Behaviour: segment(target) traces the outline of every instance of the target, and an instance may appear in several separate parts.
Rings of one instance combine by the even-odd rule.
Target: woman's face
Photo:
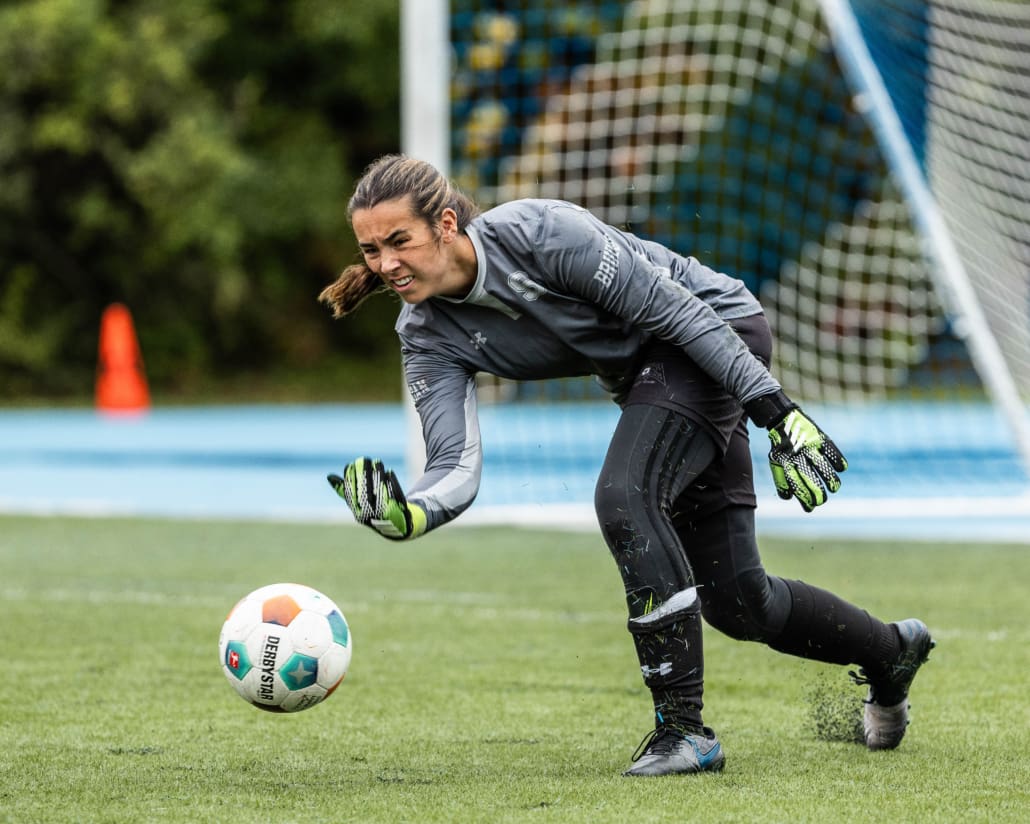
[[[407,303],[415,304],[437,295],[461,297],[467,293],[469,284],[455,263],[453,248],[457,236],[457,219],[453,210],[445,209],[436,233],[427,222],[412,211],[408,197],[382,202],[368,209],[360,209],[353,212],[351,222],[360,249],[369,268],[378,274],[384,283]]]

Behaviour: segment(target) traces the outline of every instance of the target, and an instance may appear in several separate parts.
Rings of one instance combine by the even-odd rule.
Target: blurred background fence
[[[893,498],[898,511],[919,518],[930,512],[984,511],[986,500],[1017,511],[1030,486],[1030,226],[1030,5],[966,0],[792,0],[640,0],[627,4],[596,0],[557,7],[545,0],[451,2],[450,163],[453,175],[486,206],[517,197],[556,197],[581,203],[608,221],[687,253],[742,280],[762,300],[776,337],[773,371],[789,393],[822,416],[853,459],[843,496],[874,522],[883,520]],[[601,396],[589,380],[528,384],[484,379],[490,398],[512,407],[524,402],[531,421],[540,402],[554,405]]]

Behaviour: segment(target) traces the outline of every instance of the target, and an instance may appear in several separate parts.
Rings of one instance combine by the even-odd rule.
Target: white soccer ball
[[[279,583],[263,587],[244,597],[231,610],[220,632],[219,652],[222,669],[232,686],[243,699],[262,709],[275,712],[297,712],[321,703],[339,686],[348,670],[352,651],[351,633],[342,611],[331,599],[311,587],[294,583]]]

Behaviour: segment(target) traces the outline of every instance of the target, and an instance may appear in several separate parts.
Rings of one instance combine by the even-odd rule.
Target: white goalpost
[[[431,163],[445,175],[450,171],[450,135],[449,90],[450,62],[448,0],[401,0],[401,138],[403,152]],[[405,451],[405,470],[408,477],[418,477],[425,463],[425,449],[421,433],[421,425],[406,385],[402,380],[402,391],[406,422]]]
[[[403,0],[403,150],[437,164],[485,207],[517,197],[553,197],[576,201],[610,223],[659,241],[743,280],[765,306],[777,340],[773,373],[844,449],[851,463],[841,495],[805,520],[806,528],[921,515],[941,520],[1030,512],[1030,3],[987,0],[586,0],[573,4],[542,0]],[[591,525],[594,480],[618,411],[589,379],[519,384],[480,376],[480,411],[486,462],[479,502],[462,520]],[[776,499],[762,469],[766,438],[757,431],[753,439],[760,499],[759,526],[798,525],[799,509]],[[407,474],[422,471],[421,432],[411,411]]]
[[[881,76],[869,52],[848,0],[820,0],[838,54],[856,95],[911,206],[911,214],[922,236],[935,280],[961,339],[965,342],[990,395],[1001,410],[1024,466],[1030,473],[1030,418],[1011,371],[1015,365],[1025,371],[1030,365],[1030,273],[1027,269],[1030,233],[1027,229],[1030,181],[1024,177],[1024,190],[1018,194],[1014,207],[1021,212],[1023,248],[1014,250],[1024,258],[1008,261],[1017,280],[1022,273],[1021,317],[1017,310],[1016,323],[998,331],[1016,335],[1012,348],[1013,366],[1008,364],[982,307],[981,300],[967,272],[966,265],[916,159]],[[1028,170],[1026,150],[1030,147],[1030,110],[1028,106],[1030,59],[1030,9],[1024,4],[1005,3],[1017,36],[1013,38],[1009,70],[992,67],[990,72],[1008,74],[1022,89],[1022,100],[1014,93],[1010,103],[1025,109],[1012,118],[1014,129],[1022,129],[1022,143],[1015,142],[998,162],[1018,175],[1020,163],[1024,173]],[[995,275],[1004,275],[1005,261],[984,261],[1000,268],[981,273],[989,297],[995,287],[991,282]],[[974,151],[985,144],[965,137],[958,129],[953,136],[966,140],[966,147]],[[952,220],[957,229],[970,210],[966,203],[959,203],[961,213]],[[943,87],[938,97],[958,93],[958,89]],[[956,10],[969,2],[944,4]],[[994,231],[994,240],[1004,241],[1004,233]],[[984,55],[980,68],[988,65],[992,56]],[[967,75],[961,79],[975,84],[976,79]],[[1001,212],[1004,206],[999,202],[996,211]],[[958,15],[959,22],[970,18]],[[1021,261],[1025,270],[1017,271]]]

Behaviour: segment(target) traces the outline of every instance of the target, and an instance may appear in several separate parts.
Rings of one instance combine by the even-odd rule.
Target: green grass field
[[[765,541],[768,570],[828,587],[888,620],[919,615],[932,627],[939,645],[914,685],[912,728],[898,751],[874,753],[827,733],[826,720],[858,706],[864,689],[851,685],[843,669],[790,658],[707,632],[706,721],[718,731],[728,757],[723,774],[637,780],[620,776],[652,718],[627,631],[621,588],[614,564],[597,536],[507,529],[446,528],[412,544],[393,544],[357,527],[0,517],[0,603],[5,687],[0,709],[0,820],[12,822],[539,822],[805,822],[1027,821],[1030,753],[1028,547]],[[306,583],[327,592],[345,611],[354,637],[354,656],[346,682],[326,703],[295,716],[263,714],[237,698],[218,667],[217,636],[225,615],[239,597],[262,584],[286,580]]]

